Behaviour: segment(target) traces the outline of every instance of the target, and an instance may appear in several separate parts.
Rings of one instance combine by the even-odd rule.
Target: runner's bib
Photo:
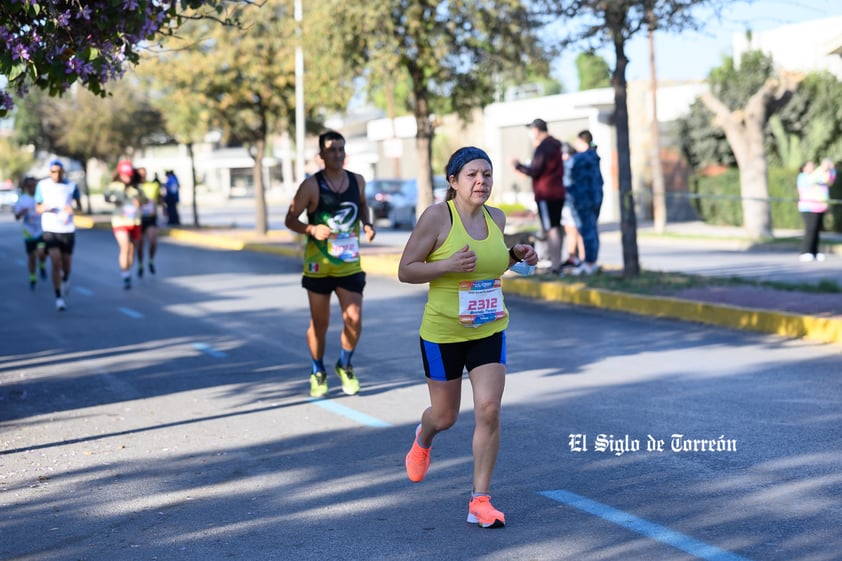
[[[132,220],[136,218],[138,213],[138,208],[132,203],[128,203],[123,205],[121,210],[122,216],[128,219],[132,219]]]
[[[502,288],[500,279],[492,280],[462,281],[459,284],[459,322],[466,327],[473,327],[499,320],[505,317]]]
[[[353,232],[343,232],[336,234],[331,234],[327,241],[327,250],[330,255],[347,263],[357,262],[360,258],[360,248],[358,236]]]

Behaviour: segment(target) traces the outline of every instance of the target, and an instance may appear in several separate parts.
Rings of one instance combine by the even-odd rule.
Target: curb
[[[668,297],[655,297],[588,288],[583,284],[566,284],[520,277],[503,277],[504,292],[538,300],[550,301],[630,313],[640,315],[672,319],[777,335],[790,338],[801,338],[822,343],[842,344],[842,320],[836,319],[745,308],[728,305],[707,303]],[[362,255],[363,268],[368,273],[396,278],[400,256],[396,254],[376,255]]]
[[[249,251],[301,258],[303,254],[302,249],[299,243],[295,243],[295,247],[276,246],[271,244],[250,242],[236,239],[227,236],[211,234],[179,229],[161,229],[161,235],[199,246],[240,251]]]
[[[503,278],[503,288],[508,292],[532,298],[580,305],[655,317],[667,318],[777,335],[792,338],[801,338],[822,343],[842,344],[842,320],[772,311],[759,310],[727,305],[699,302],[669,297],[657,297],[624,293],[599,289],[590,289],[581,284],[571,285],[518,278]]]
[[[842,320],[781,312],[744,308],[735,306],[700,302],[669,297],[655,297],[588,288],[583,284],[568,284],[518,277],[503,277],[503,288],[508,293],[530,298],[662,318],[666,318],[776,335],[789,338],[798,338],[823,343],[842,345]],[[238,251],[251,251],[297,258],[302,258],[302,246],[297,240],[290,246],[282,246],[238,240],[229,236],[204,233],[187,230],[161,228],[161,235],[199,246]],[[370,254],[363,253],[361,257],[363,269],[370,274],[397,278],[400,255],[396,253]],[[110,224],[99,222],[87,217],[77,216],[74,221],[79,228],[110,228]]]

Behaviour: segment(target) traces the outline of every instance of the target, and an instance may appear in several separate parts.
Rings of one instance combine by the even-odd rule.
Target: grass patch
[[[824,280],[817,284],[799,283],[798,284],[773,281],[759,281],[735,277],[711,277],[674,272],[642,271],[640,275],[630,279],[624,278],[621,270],[601,270],[598,274],[587,276],[573,276],[553,277],[549,275],[541,275],[541,281],[555,278],[560,282],[568,284],[582,284],[589,288],[600,289],[646,295],[671,295],[686,289],[714,287],[729,287],[744,286],[796,292],[833,294],[842,293],[842,287],[836,281]]]

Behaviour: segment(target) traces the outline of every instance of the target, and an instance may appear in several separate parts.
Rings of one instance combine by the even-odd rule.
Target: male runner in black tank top
[[[360,223],[369,243],[374,239],[375,231],[369,220],[370,215],[365,196],[365,182],[362,176],[344,170],[345,154],[345,139],[337,132],[329,131],[319,136],[319,153],[324,163],[324,170],[302,181],[291,203],[285,221],[286,228],[307,236],[305,250],[302,286],[307,290],[312,320],[307,332],[307,340],[312,359],[311,384],[311,397],[323,397],[328,393],[326,370],[324,363],[325,342],[330,316],[330,299],[333,292],[337,294],[344,320],[340,356],[334,369],[342,384],[342,391],[350,396],[359,392],[359,382],[351,365],[351,359],[362,330],[362,303],[365,275],[360,266],[359,251]],[[309,222],[305,223],[299,219],[306,210]]]

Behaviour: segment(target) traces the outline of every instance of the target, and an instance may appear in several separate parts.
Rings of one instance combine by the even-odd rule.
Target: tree
[[[13,138],[0,136],[0,180],[10,179],[8,178],[20,179],[29,167],[33,164],[35,160],[33,152],[28,146],[22,146],[16,143]]]
[[[679,139],[681,151],[691,168],[698,171],[710,166],[717,165],[728,167],[735,166],[736,161],[722,129],[713,125],[713,115],[705,106],[700,99],[696,99],[691,105],[688,113],[683,117],[677,120],[675,126],[675,136]]]
[[[700,99],[715,116],[714,125],[721,127],[734,154],[739,169],[744,223],[744,228],[751,237],[759,239],[772,237],[771,211],[768,196],[767,158],[766,153],[765,130],[770,117],[788,102],[803,76],[783,71],[777,76],[772,75],[774,68],[772,59],[759,51],[748,51],[742,55],[740,67],[747,69],[738,71],[732,58],[727,58],[722,66],[712,70],[709,79],[711,89],[703,93]]]
[[[164,134],[161,116],[130,81],[115,82],[109,94],[103,98],[85,89],[73,88],[71,93],[60,98],[52,98],[42,94],[29,96],[16,113],[16,137],[20,140],[35,145],[39,149],[61,154],[84,163],[91,159],[97,159],[110,164],[115,164],[119,158],[150,143],[159,141]],[[89,190],[85,189],[87,211],[91,211]]]
[[[160,112],[164,121],[164,127],[175,141],[185,146],[190,160],[192,193],[191,201],[193,220],[193,226],[197,228],[201,227],[198,205],[198,195],[194,145],[202,139],[208,131],[211,120],[207,108],[196,95],[185,95],[186,92],[192,91],[190,80],[196,74],[190,73],[171,72],[172,68],[168,68],[166,64],[156,64],[157,58],[138,66],[138,74],[146,89],[153,94],[152,103]],[[197,63],[195,54],[180,53],[185,57],[193,57]]]
[[[792,170],[798,169],[804,161],[829,157],[837,161],[842,160],[842,106],[837,102],[842,96],[842,82],[829,72],[815,72],[807,75],[794,92],[789,102],[776,113],[770,116],[765,138],[769,166],[776,165]],[[699,100],[695,100],[688,114],[677,122],[676,136],[680,139],[682,152],[693,169],[700,170],[709,165],[736,166],[735,158],[722,129],[713,125],[713,113]],[[737,72],[755,73],[758,69],[749,62],[738,67]],[[767,65],[761,79],[756,80],[755,88],[759,87],[773,69]],[[724,59],[723,66],[732,64],[730,60]],[[748,83],[743,79],[733,83]],[[751,92],[746,92],[744,98],[748,98]]]
[[[329,2],[335,30],[330,39],[336,42],[338,56],[347,59],[359,75],[373,84],[385,83],[405,73],[411,84],[411,105],[417,127],[416,144],[419,173],[418,213],[433,202],[432,143],[436,129],[435,114],[455,113],[467,120],[470,111],[493,101],[499,84],[510,76],[522,76],[531,68],[546,76],[548,72],[548,50],[543,48],[537,36],[539,28],[523,1],[517,0],[451,0],[443,2],[428,0],[395,0],[362,3],[333,0]]]
[[[307,109],[313,122],[321,109],[338,107],[350,97],[351,85],[336,69],[341,67],[322,45],[330,35],[329,20],[323,5],[313,4],[300,38],[293,20],[293,2],[289,0],[267,0],[260,6],[243,4],[231,13],[240,22],[240,26],[221,26],[212,21],[198,20],[184,25],[179,36],[166,40],[149,60],[144,59],[142,72],[157,76],[164,101],[186,96],[193,100],[187,106],[204,108],[206,124],[221,128],[225,142],[244,144],[254,161],[253,175],[257,232],[264,233],[268,230],[263,167],[270,134],[293,128],[295,107],[295,83],[294,52],[297,41],[303,40],[308,47],[307,54],[313,58],[306,81],[311,106]],[[168,123],[177,124],[184,115],[185,104],[178,104],[169,109],[163,107]],[[187,127],[178,131],[190,139],[200,122],[180,122]],[[146,64],[155,65],[156,69],[146,68]]]
[[[842,97],[842,82],[831,73],[825,71],[808,74],[800,84],[789,102],[777,113],[771,116],[769,122],[770,135],[772,142],[768,144],[770,159],[788,169],[797,169],[807,160],[817,161],[827,156],[834,161],[842,161],[842,108],[838,102]]]
[[[637,226],[632,188],[626,72],[628,61],[625,52],[625,45],[637,32],[650,29],[652,20],[658,23],[656,28],[671,31],[678,31],[699,26],[692,13],[696,7],[709,6],[716,11],[723,0],[563,0],[553,1],[536,2],[536,9],[550,18],[569,18],[572,28],[562,40],[564,46],[588,43],[594,48],[609,43],[614,47],[615,65],[612,74],[612,86],[614,90],[614,123],[616,128],[622,247],[625,278],[640,275],[640,269],[637,242]]]
[[[13,0],[0,3],[0,39],[5,47],[0,52],[0,75],[8,78],[8,87],[23,98],[32,85],[53,96],[60,95],[76,83],[98,95],[105,94],[106,83],[122,77],[127,66],[138,63],[141,44],[160,33],[173,34],[187,17],[211,17],[218,21],[232,23],[236,21],[226,11],[238,3],[251,3],[252,0],[185,0],[171,1],[149,0],[88,0],[81,2],[74,0]],[[0,117],[13,107],[13,98],[5,91],[0,90]],[[196,12],[202,6],[204,11]]]
[[[592,89],[610,87],[611,83],[611,71],[607,61],[602,57],[591,51],[588,51],[578,54],[575,63],[577,68],[579,83],[579,90],[582,91]]]

